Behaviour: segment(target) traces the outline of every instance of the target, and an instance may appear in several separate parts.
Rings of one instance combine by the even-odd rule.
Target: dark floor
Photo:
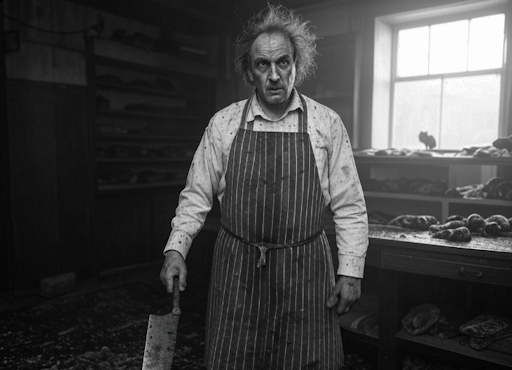
[[[133,370],[141,370],[148,314],[164,314],[170,311],[171,300],[158,279],[158,271],[150,271],[130,277],[104,280],[83,286],[66,295],[51,299],[33,297],[20,299],[5,296],[0,298],[0,369],[19,370]],[[206,300],[206,289],[188,289],[181,296],[182,314],[179,323],[173,366],[173,370],[204,370],[203,361]],[[346,355],[345,369],[374,369],[371,359],[366,359],[358,349],[352,349],[349,343],[345,343]]]

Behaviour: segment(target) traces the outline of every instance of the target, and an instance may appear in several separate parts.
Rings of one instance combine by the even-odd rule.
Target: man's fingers
[[[186,285],[187,272],[185,271],[181,271],[179,275],[179,287],[180,291],[184,291],[186,287],[187,283]]]
[[[184,291],[186,287],[187,269],[185,262],[182,256],[179,252],[169,251],[166,256],[163,266],[160,273],[160,278],[165,286],[168,293],[173,293],[174,287],[174,279],[176,276],[179,280],[179,290]]]
[[[343,299],[341,299],[338,304],[337,306],[337,310],[336,310],[338,315],[341,315],[346,313],[350,310],[350,306],[349,306],[347,301]]]
[[[346,300],[344,302],[340,302],[340,303],[338,306],[337,311],[338,315],[342,315],[348,313],[352,308],[354,303],[350,301]]]
[[[334,294],[334,291],[329,297],[326,303],[327,308],[333,308],[338,302],[338,296]]]

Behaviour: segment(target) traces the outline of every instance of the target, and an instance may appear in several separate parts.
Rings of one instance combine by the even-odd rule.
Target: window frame
[[[435,79],[441,79],[441,84],[446,78],[459,77],[467,77],[494,74],[500,75],[500,103],[498,127],[498,137],[506,136],[511,129],[507,126],[507,121],[510,114],[507,105],[512,82],[507,82],[507,78],[512,72],[507,66],[507,55],[511,55],[507,48],[507,40],[512,28],[512,22],[506,0],[493,0],[466,4],[458,4],[384,16],[375,18],[374,71],[371,131],[371,146],[377,148],[388,148],[392,146],[395,83],[403,81],[415,81]],[[502,68],[449,73],[428,74],[420,76],[397,77],[397,68],[398,31],[402,29],[425,26],[486,16],[501,13],[505,14],[505,31]],[[388,129],[384,131],[383,126]]]

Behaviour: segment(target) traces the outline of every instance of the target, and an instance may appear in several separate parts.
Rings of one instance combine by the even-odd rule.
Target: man
[[[346,313],[359,298],[368,238],[366,208],[347,133],[338,115],[328,108],[298,93],[295,88],[314,70],[315,38],[307,23],[283,6],[269,6],[250,20],[236,44],[236,68],[256,90],[251,97],[221,110],[211,120],[196,152],[172,224],[172,232],[164,251],[165,260],[160,277],[171,293],[173,277],[179,276],[180,291],[185,289],[187,269],[184,260],[194,237],[200,230],[216,196],[220,200],[222,225],[215,247],[207,315],[206,364],[208,369],[315,369],[338,370],[343,366],[343,351],[337,315]],[[334,216],[339,259],[338,278],[336,283],[329,244],[323,231],[325,206],[330,206]]]

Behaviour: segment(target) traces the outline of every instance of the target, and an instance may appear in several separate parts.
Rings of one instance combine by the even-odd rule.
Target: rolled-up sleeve
[[[357,171],[349,137],[345,128],[339,117],[334,117],[331,126],[331,143],[328,154],[330,207],[334,215],[334,220],[339,263],[337,273],[341,275],[351,276],[359,278],[363,277],[366,254],[368,246],[368,226],[366,206],[362,189]]]
[[[202,228],[205,222],[206,217],[213,205],[214,197],[217,193],[223,170],[222,163],[221,135],[216,125],[214,116],[205,130],[200,143],[194,155],[188,174],[185,187],[180,193],[178,206],[176,209],[175,217],[171,220],[171,226],[172,230],[166,245],[164,249],[164,253],[170,250],[175,250],[181,253],[185,259],[194,238]]]

